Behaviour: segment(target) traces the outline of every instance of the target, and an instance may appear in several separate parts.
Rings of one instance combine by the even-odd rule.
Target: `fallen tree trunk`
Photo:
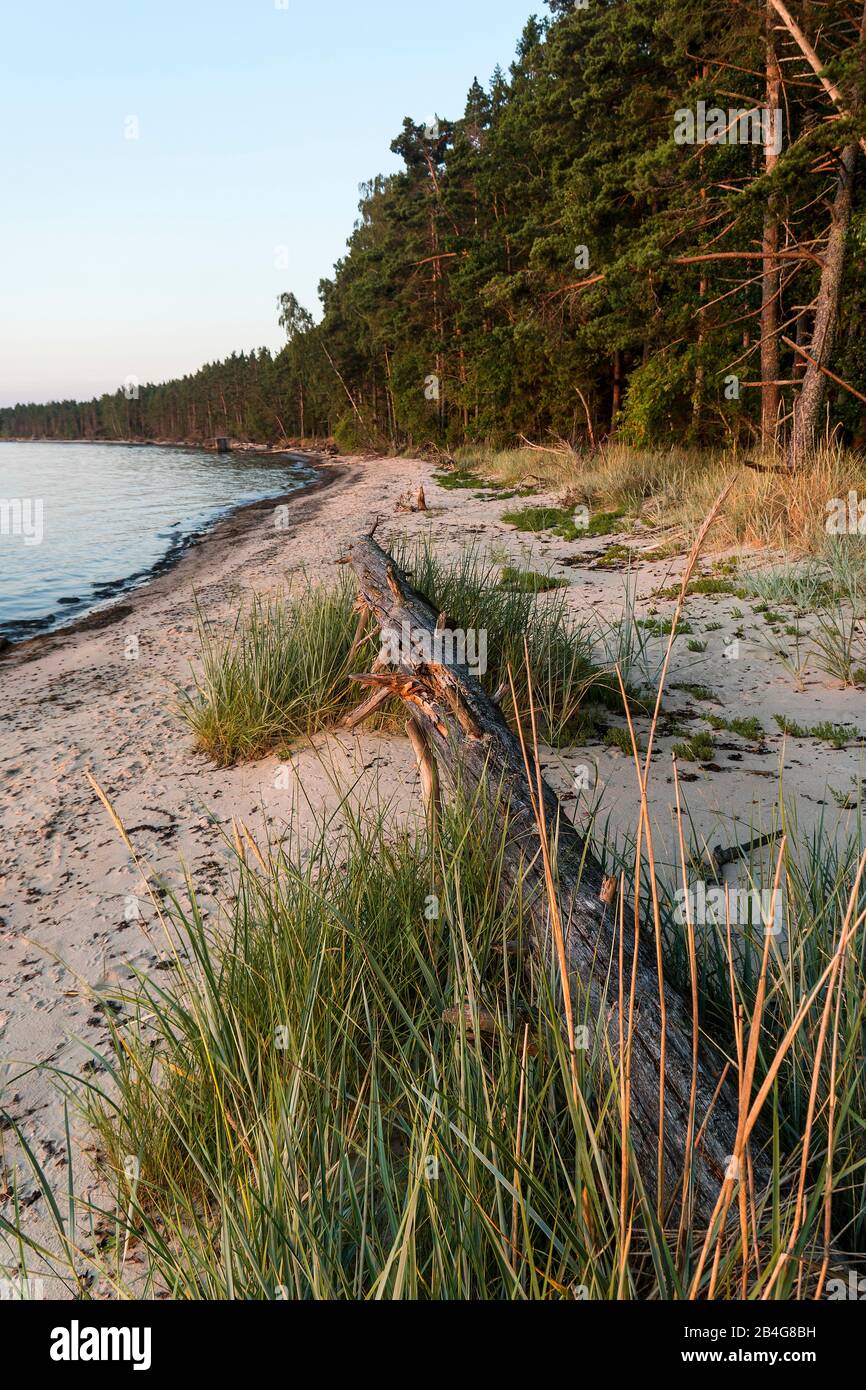
[[[353,544],[346,559],[356,575],[360,599],[378,623],[397,671],[372,675],[369,682],[400,697],[411,706],[415,729],[422,731],[439,763],[468,788],[484,784],[502,805],[508,825],[501,889],[504,901],[519,882],[535,950],[548,978],[556,979],[557,954],[536,815],[522,748],[498,707],[464,665],[431,659],[440,617],[370,536]],[[644,926],[635,963],[633,912],[620,940],[616,905],[611,903],[610,885],[584,839],[566,817],[552,789],[539,778],[546,825],[555,842],[554,860],[567,976],[579,1001],[589,995],[587,1015],[604,1034],[593,1041],[598,1057],[620,1059],[621,1036],[629,1036],[628,1018],[620,1019],[618,983],[621,948],[627,1013],[633,966],[635,970],[635,1000],[630,1053],[630,1139],[648,1199],[656,1193],[663,1027],[655,949]],[[667,1216],[678,1210],[690,1134],[700,1138],[691,1159],[690,1212],[702,1225],[709,1225],[735,1148],[738,1108],[736,1087],[727,1080],[719,1085],[725,1064],[701,1046],[693,1079],[693,1020],[683,996],[668,982],[665,987],[666,1006],[662,1185]],[[766,1186],[768,1174],[761,1154],[754,1154],[753,1173],[758,1196]],[[689,1103],[694,1083],[694,1112]]]

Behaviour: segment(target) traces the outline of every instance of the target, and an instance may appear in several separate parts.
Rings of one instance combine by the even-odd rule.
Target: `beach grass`
[[[714,499],[732,476],[735,482],[715,532],[716,543],[796,550],[805,553],[819,553],[825,545],[829,500],[847,498],[850,492],[866,493],[866,456],[829,438],[814,450],[806,466],[792,474],[772,455],[683,447],[644,449],[630,447],[613,439],[592,452],[575,451],[560,441],[550,446],[501,450],[469,445],[456,451],[460,469],[510,488],[529,483],[562,496],[557,508],[525,508],[521,514],[523,526],[542,530],[542,510],[549,512],[549,526],[569,540],[588,533],[572,530],[574,507],[583,504],[605,516],[639,518],[646,525],[685,533],[679,548],[687,551],[689,538],[700,526]],[[626,521],[611,521],[612,529],[625,529]]]
[[[333,584],[305,581],[299,591],[284,598],[252,599],[228,626],[215,626],[199,611],[200,660],[190,688],[179,694],[179,709],[201,750],[221,767],[284,750],[296,740],[336,726],[358,703],[365,690],[350,677],[369,670],[381,646],[371,627],[359,626],[353,585],[345,573]],[[575,616],[565,598],[564,583],[522,571],[509,571],[504,582],[502,568],[488,552],[469,545],[453,558],[443,560],[427,537],[395,548],[395,559],[406,569],[415,587],[446,615],[449,631],[470,634],[479,649],[484,644],[482,683],[491,694],[508,682],[509,668],[516,674],[520,709],[525,709],[528,684],[524,672],[524,642],[527,647],[542,737],[554,746],[567,741],[591,719],[593,708],[621,709],[621,695],[610,662],[599,661],[593,625]]]
[[[659,882],[656,910],[671,970],[688,984],[690,949],[703,1029],[737,1070],[737,1032],[759,1019],[754,1090],[772,1075],[763,1112],[774,1179],[767,1195],[748,1191],[745,1225],[720,1240],[717,1260],[701,1263],[703,1231],[660,1221],[628,1154],[623,1178],[624,1090],[619,1072],[606,1082],[585,993],[576,996],[577,1018],[589,1026],[589,1044],[579,1055],[577,1099],[556,1012],[556,987],[532,955],[520,887],[500,891],[508,827],[494,796],[457,794],[432,838],[423,830],[390,826],[383,814],[345,815],[340,835],[328,824],[307,853],[238,833],[222,914],[210,921],[193,886],[156,904],[171,970],[103,1000],[113,1037],[103,1078],[83,1091],[84,1112],[95,1138],[101,1190],[55,1194],[32,1151],[31,1165],[69,1256],[68,1287],[77,1295],[229,1299],[547,1300],[815,1295],[826,1250],[825,1211],[830,1200],[833,1234],[849,1251],[866,1250],[866,1175],[861,1136],[866,1080],[861,1064],[866,1004],[866,954],[862,933],[853,937],[831,990],[826,975],[845,928],[866,914],[866,895],[856,876],[862,834],[841,847],[832,833],[781,848],[782,928],[762,970],[762,926],[718,921],[692,941],[676,911],[675,884]],[[629,845],[605,845],[605,865],[614,874],[634,862]],[[615,962],[599,961],[602,988],[618,990]],[[29,1239],[7,1214],[0,1225],[25,1251]],[[82,1245],[71,1232],[84,1226],[95,1234]],[[684,1175],[666,1174],[672,1193]]]
[[[253,597],[229,627],[212,625],[199,608],[200,669],[195,673],[192,688],[179,693],[179,710],[194,734],[197,746],[221,767],[257,758],[335,723],[359,696],[361,689],[348,680],[350,673],[364,670],[365,650],[353,644],[357,629],[352,590],[347,577],[330,586],[304,582],[301,591],[284,600]]]

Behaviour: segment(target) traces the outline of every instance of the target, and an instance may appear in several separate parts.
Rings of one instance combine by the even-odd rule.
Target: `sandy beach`
[[[7,651],[0,660],[3,697],[0,718],[0,1101],[60,1191],[69,1160],[87,1182],[89,1138],[76,1121],[72,1155],[67,1153],[60,1079],[85,1078],[102,1064],[92,1055],[106,1045],[106,1026],[93,992],[166,967],[143,879],[88,779],[92,776],[110,800],[150,876],[181,890],[186,872],[209,901],[225,880],[224,833],[239,819],[260,835],[288,834],[339,803],[341,795],[385,801],[397,817],[416,813],[420,785],[408,742],[399,736],[370,733],[326,735],[294,751],[289,778],[278,778],[276,758],[218,771],[193,749],[190,734],[175,712],[175,695],[198,658],[194,596],[209,619],[229,619],[250,593],[277,594],[301,572],[326,581],[349,542],[377,521],[379,543],[427,533],[448,554],[472,539],[506,560],[568,578],[569,602],[582,617],[613,616],[623,608],[624,573],[590,565],[617,536],[568,542],[523,535],[499,520],[509,502],[436,485],[433,465],[408,459],[346,459],[322,466],[313,485],[289,497],[289,528],[274,528],[274,500],[243,508],[191,548],[171,571],[68,630],[44,636]],[[727,733],[718,735],[714,770],[686,769],[685,795],[694,827],[712,845],[733,845],[772,823],[781,777],[804,834],[820,820],[853,830],[855,811],[842,811],[827,786],[845,790],[863,771],[858,751],[783,739],[771,716],[779,713],[808,725],[822,719],[863,725],[863,694],[810,675],[802,692],[758,640],[748,612],[738,660],[725,658],[725,644],[743,622],[731,597],[701,596],[689,601],[688,618],[698,633],[712,620],[700,655],[678,642],[670,682],[701,682],[718,694],[712,709],[729,717],[758,716],[767,734],[759,749]],[[617,831],[628,835],[636,819],[632,761],[617,749],[595,746],[547,753],[544,767],[567,807],[574,804],[575,768],[586,765]],[[671,856],[670,738],[662,738],[652,792],[661,860]],[[639,563],[634,575],[642,613],[657,590],[676,581],[683,557]],[[18,1187],[32,1234],[49,1239],[43,1199],[23,1166]],[[19,1159],[9,1127],[0,1136],[0,1210],[12,1211],[12,1171]],[[702,713],[687,693],[673,691],[667,705],[687,722]],[[398,498],[424,483],[427,513],[397,511]],[[650,532],[629,538],[641,548],[652,543]],[[128,659],[130,636],[137,639],[137,659]]]

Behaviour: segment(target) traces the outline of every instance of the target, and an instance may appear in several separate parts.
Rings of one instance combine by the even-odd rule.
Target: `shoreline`
[[[92,438],[69,438],[58,436],[0,436],[0,444],[6,443],[114,445],[129,447],[160,447],[195,450],[211,453],[220,452],[210,443],[184,439],[180,440],[147,438],[114,438],[110,439]],[[267,458],[286,454],[301,453],[316,456],[329,454],[328,448],[309,448],[304,444],[283,444],[273,447],[260,442],[239,440],[229,440],[229,452],[253,452]]]
[[[88,1131],[77,1111],[72,1114],[72,1150],[67,1143],[63,1098],[53,1079],[60,1072],[84,1081],[112,1051],[101,992],[133,987],[138,974],[157,979],[171,963],[156,908],[163,891],[184,896],[189,872],[211,914],[227,883],[226,835],[236,817],[260,827],[261,804],[274,793],[272,761],[218,771],[199,753],[177,711],[177,692],[187,685],[200,656],[195,603],[215,622],[229,622],[251,593],[281,594],[293,573],[331,565],[340,530],[353,532],[361,509],[356,500],[370,474],[347,457],[334,467],[319,466],[304,487],[238,507],[222,518],[169,569],[116,602],[65,627],[12,646],[0,657],[4,701],[0,719],[0,1104],[54,1180],[64,1182],[69,1165],[85,1189],[91,1182]],[[55,1249],[52,1222],[12,1129],[4,1123],[0,1186],[0,1215],[12,1199],[9,1173],[18,1170],[18,1195],[30,1235]],[[68,1296],[70,1291],[41,1264],[48,1297]],[[95,789],[98,785],[130,837],[124,840]],[[289,507],[286,529],[273,527],[274,507]],[[131,633],[138,641],[134,660],[124,650]],[[9,1262],[0,1240],[0,1279]]]
[[[314,491],[322,485],[319,474],[334,464],[324,462],[319,455],[304,455],[299,451],[264,452],[256,455],[276,462],[282,458],[310,469],[314,476],[288,491],[230,507],[217,515],[205,526],[187,533],[171,545],[164,555],[145,570],[115,581],[115,592],[96,599],[91,607],[79,616],[55,623],[53,617],[31,621],[29,633],[14,636],[15,622],[10,620],[7,633],[0,631],[0,670],[9,663],[15,653],[31,649],[33,645],[57,636],[99,629],[118,621],[132,611],[132,599],[150,588],[157,580],[173,572],[190,553],[214,540],[233,519],[289,504],[291,498]],[[194,446],[178,446],[160,443],[148,443],[145,447],[177,448]],[[103,443],[103,441],[51,441],[24,441],[25,442]]]

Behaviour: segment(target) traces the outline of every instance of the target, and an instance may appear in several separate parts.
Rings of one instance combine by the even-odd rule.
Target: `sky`
[[[0,403],[92,397],[134,375],[142,382],[171,379],[238,350],[281,345],[275,298],[289,289],[318,317],[318,283],[342,254],[357,215],[360,182],[400,167],[389,147],[407,114],[420,121],[460,115],[473,76],[486,85],[497,63],[507,68],[528,15],[546,11],[540,0],[214,0],[31,0],[3,6],[0,116]]]

